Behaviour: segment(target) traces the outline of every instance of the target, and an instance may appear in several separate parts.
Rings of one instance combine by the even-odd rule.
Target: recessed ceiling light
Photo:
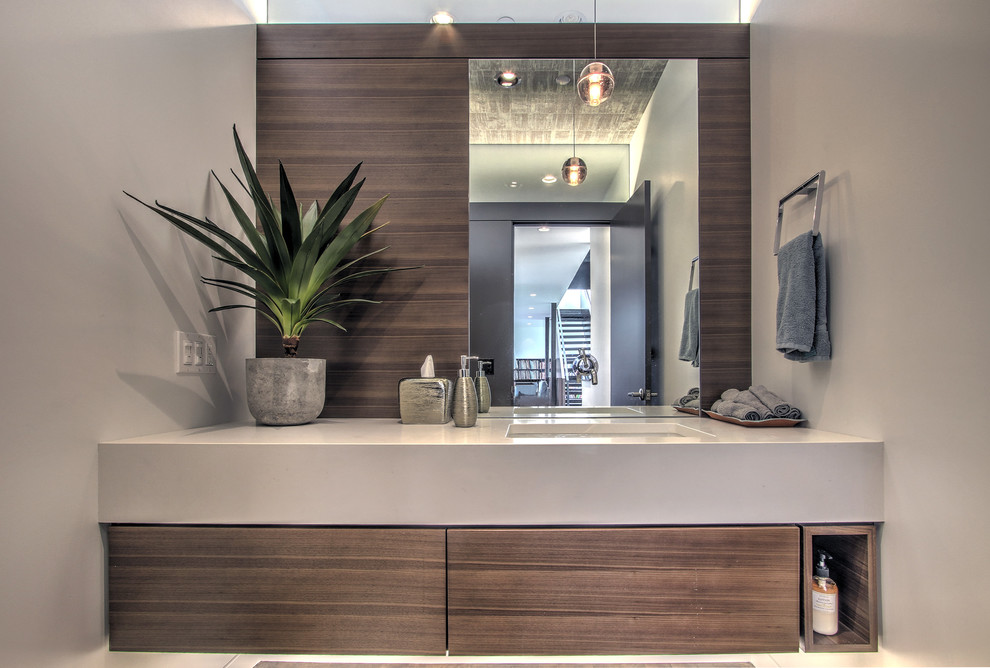
[[[535,310],[535,307],[531,306],[527,308],[529,309],[527,310]]]
[[[544,224],[537,228],[537,231],[542,232],[548,232],[550,231],[550,227],[548,225]]]
[[[516,86],[521,82],[521,78],[516,73],[507,70],[500,73],[495,77],[495,81],[502,87],[509,88]]]
[[[552,174],[547,174],[542,178],[542,182],[546,184],[552,184],[557,182],[557,177]]]
[[[530,293],[529,297],[536,297],[537,295],[537,293]]]
[[[452,15],[448,12],[444,11],[437,11],[431,18],[431,22],[435,24],[446,25],[454,23],[454,19]]]
[[[557,84],[562,86],[570,84],[572,80],[570,76],[566,74],[561,74],[556,77],[555,81]]]
[[[555,16],[555,22],[562,23],[581,23],[586,21],[586,17],[580,12],[576,10],[567,10]]]
[[[532,315],[528,315],[527,318],[531,319],[535,316]]]
[[[518,188],[521,184],[517,181],[511,181],[506,184],[507,187],[512,188]]]

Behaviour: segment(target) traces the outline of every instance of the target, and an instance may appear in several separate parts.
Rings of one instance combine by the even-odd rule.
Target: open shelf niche
[[[878,619],[876,526],[872,524],[850,525],[802,525],[802,645],[805,652],[869,652],[878,650]],[[815,557],[817,549],[823,549],[834,557],[830,564],[830,576],[837,584],[839,596],[839,632],[831,637],[813,632],[810,595]]]

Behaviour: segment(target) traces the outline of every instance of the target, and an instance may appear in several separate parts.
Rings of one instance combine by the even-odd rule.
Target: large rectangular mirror
[[[367,205],[383,193],[391,195],[381,216],[394,223],[381,232],[395,264],[427,264],[428,270],[391,275],[372,296],[382,301],[371,315],[356,311],[347,332],[319,331],[308,339],[307,354],[325,359],[334,372],[327,389],[325,417],[398,417],[395,390],[398,379],[416,372],[427,354],[434,355],[440,375],[455,376],[458,360],[469,348],[491,358],[502,352],[469,343],[479,306],[491,313],[505,308],[497,294],[481,301],[469,295],[469,274],[484,266],[468,256],[475,239],[468,220],[488,203],[469,205],[470,140],[469,65],[473,59],[587,59],[594,32],[591,24],[457,24],[450,26],[410,25],[258,25],[258,173],[267,187],[277,190],[278,161],[308,185],[295,193],[299,199],[320,197],[328,174],[347,173],[359,160],[370,185]],[[598,56],[607,63],[623,59],[697,59],[699,269],[694,282],[701,290],[701,398],[706,407],[726,388],[750,385],[750,216],[749,26],[743,24],[598,24]],[[490,225],[485,256],[498,269],[489,276],[511,276],[511,266],[494,260],[499,243],[511,247],[511,236]],[[545,203],[548,208],[610,208],[586,214],[594,220],[609,220],[616,212],[616,203]],[[280,343],[261,321],[256,336],[258,356],[280,355]],[[690,257],[679,257],[661,267],[683,282],[688,279]],[[495,370],[494,381],[512,377],[513,350]],[[664,316],[664,326],[680,327],[682,305],[673,316]],[[654,201],[666,187],[661,179],[650,182]],[[513,220],[486,213],[477,220]],[[682,391],[683,381],[670,394]]]
[[[696,60],[621,59],[608,61],[617,82],[612,98],[594,108],[580,102],[573,84],[585,61],[558,59],[477,59],[469,61],[470,94],[471,308],[471,354],[494,360],[493,404],[515,407],[517,414],[584,412],[623,415],[681,415],[671,408],[699,387],[697,286],[700,278],[698,208],[698,64]],[[579,156],[587,166],[587,177],[578,186],[567,185],[561,171],[564,162]]]

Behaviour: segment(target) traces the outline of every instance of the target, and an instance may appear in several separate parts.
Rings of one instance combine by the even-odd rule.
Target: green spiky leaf
[[[202,283],[252,299],[253,303],[232,303],[211,308],[211,312],[245,308],[255,309],[275,326],[282,337],[299,336],[311,323],[320,322],[347,331],[341,324],[324,316],[328,311],[356,303],[380,303],[369,299],[345,297],[330,290],[336,286],[364,278],[418,267],[375,267],[361,269],[359,264],[386,250],[387,246],[347,260],[357,242],[381,228],[372,225],[386,198],[381,199],[357,215],[348,224],[343,223],[365,181],[356,182],[361,162],[336,187],[322,207],[316,200],[306,210],[297,202],[284,167],[279,162],[279,194],[277,200],[264,191],[257,173],[240,140],[235,126],[233,130],[234,142],[244,179],[232,174],[254,205],[254,220],[216,174],[212,172],[246,241],[207,218],[200,218],[158,203],[149,204],[124,191],[130,197],[166,220],[183,233],[212,251],[217,260],[239,271],[254,283],[203,277]]]

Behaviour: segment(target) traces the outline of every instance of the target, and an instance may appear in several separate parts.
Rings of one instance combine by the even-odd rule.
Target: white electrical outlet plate
[[[175,337],[175,370],[178,375],[217,374],[217,369],[216,341],[214,336],[209,335],[177,331]]]

